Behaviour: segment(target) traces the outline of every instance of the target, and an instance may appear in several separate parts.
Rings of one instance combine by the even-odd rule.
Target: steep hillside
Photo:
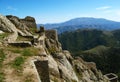
[[[81,50],[87,50],[95,47],[101,45],[107,46],[110,47],[108,46],[120,47],[120,42],[119,44],[120,39],[119,35],[120,31],[119,30],[111,31],[103,31],[95,29],[91,29],[81,30],[82,29],[71,32],[67,32],[60,34],[59,35],[59,39],[63,46],[63,49],[67,49],[74,53],[75,52],[79,52]]]
[[[120,51],[119,53],[120,49],[120,35],[119,37],[120,33],[120,30],[108,31],[103,31],[97,30],[93,29],[95,30],[77,30],[73,32],[68,32],[60,34],[59,37],[60,42],[62,43],[63,49],[67,49],[71,51],[73,55],[73,56],[77,56],[81,57],[85,60],[89,62],[95,62],[98,69],[100,69],[103,73],[107,73],[112,72],[116,74],[118,74],[120,80],[120,69],[119,71],[120,65]]]
[[[73,31],[79,29],[87,29],[85,28],[94,29],[107,30],[111,30],[120,29],[120,22],[117,22],[105,19],[99,18],[92,18],[88,17],[84,17],[82,18],[78,18],[72,19],[68,21],[62,23],[52,24],[47,24],[43,25],[46,27],[44,28],[51,29],[57,29],[58,33],[62,33],[66,31]],[[39,24],[38,25],[39,27]]]
[[[79,55],[79,56],[83,58],[85,60],[89,62],[95,62],[96,64],[98,69],[99,69],[104,73],[108,73],[112,72],[118,75],[119,77],[119,82],[120,80],[120,68],[119,70],[120,66],[120,48],[118,47],[108,47],[102,46],[98,46],[92,49],[88,50],[82,52],[80,56],[80,52]]]
[[[4,16],[0,15],[0,63],[0,69],[1,67],[0,74],[0,82],[109,82],[108,78],[101,73],[101,71],[96,69],[96,67],[95,63],[91,62],[86,62],[79,57],[77,58],[73,58],[69,52],[70,51],[64,50],[63,51],[60,42],[59,44],[57,33],[55,30],[44,30],[44,27],[41,27],[39,31],[35,31],[36,27],[31,27],[31,25],[35,26],[35,21],[32,21],[33,18],[28,18],[22,19],[22,20],[14,16],[7,16],[7,18]],[[35,28],[34,30],[31,30],[31,28]],[[13,35],[15,36],[17,37],[13,37]]]

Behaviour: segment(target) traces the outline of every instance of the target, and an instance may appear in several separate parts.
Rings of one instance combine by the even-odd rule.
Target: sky
[[[25,18],[27,16],[31,16],[35,18],[37,23],[43,24],[48,23],[57,23],[66,21],[74,18],[85,17],[103,18],[112,20],[116,21],[120,21],[120,0],[0,0],[0,14],[5,15],[12,15],[17,16],[21,18]]]

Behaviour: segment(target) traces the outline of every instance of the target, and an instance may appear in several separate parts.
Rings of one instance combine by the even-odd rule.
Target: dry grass
[[[35,56],[39,54],[41,50],[33,47],[29,47],[25,48],[15,47],[10,46],[6,49],[9,51],[13,52],[14,53],[18,53],[22,55],[23,56]]]

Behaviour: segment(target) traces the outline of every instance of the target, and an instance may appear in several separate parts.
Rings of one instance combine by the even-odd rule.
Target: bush
[[[15,57],[17,58],[13,61],[12,66],[17,69],[21,69],[22,67],[23,62],[24,64],[24,58],[22,57]]]

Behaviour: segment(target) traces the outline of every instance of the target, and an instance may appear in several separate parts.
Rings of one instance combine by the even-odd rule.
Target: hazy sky
[[[120,0],[0,0],[0,13],[4,15],[8,15],[11,14],[17,16],[21,18],[24,18],[26,16],[32,16],[36,18],[36,22],[39,23],[53,23],[62,22],[73,18],[80,17],[92,17],[101,18],[105,18],[117,21],[120,21]]]

